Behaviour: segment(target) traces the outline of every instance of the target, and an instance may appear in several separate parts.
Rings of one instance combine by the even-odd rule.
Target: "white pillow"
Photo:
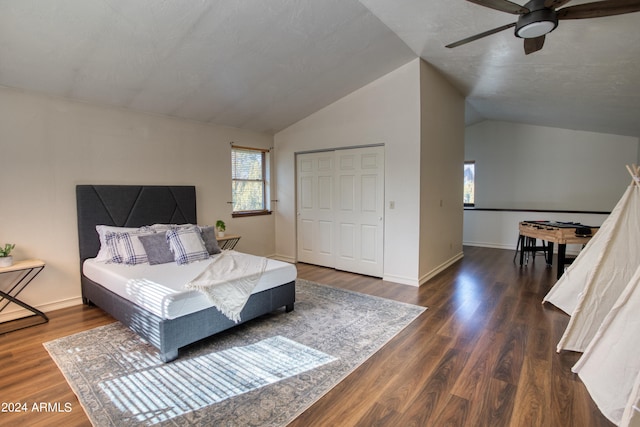
[[[163,233],[170,230],[175,229],[187,227],[191,227],[194,225],[192,224],[162,224],[159,223],[148,226],[148,228],[156,232],[161,232]]]
[[[153,224],[148,227],[150,228],[154,231],[159,233],[163,233],[173,228],[175,226],[172,224]]]

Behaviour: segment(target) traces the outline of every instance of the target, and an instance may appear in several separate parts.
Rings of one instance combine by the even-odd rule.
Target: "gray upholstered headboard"
[[[79,246],[81,264],[85,259],[97,256],[100,245],[99,238],[95,226],[100,224],[127,227],[137,227],[159,223],[171,223],[175,224],[190,223],[197,224],[195,186],[95,185],[77,185],[76,190]]]

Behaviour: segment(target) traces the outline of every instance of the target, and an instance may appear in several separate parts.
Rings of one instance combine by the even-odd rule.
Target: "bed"
[[[95,280],[88,278],[83,269],[84,264],[97,256],[100,248],[100,241],[95,225],[104,225],[122,227],[138,227],[154,224],[197,224],[196,209],[196,192],[193,186],[77,185],[76,192],[82,299],[85,304],[96,305],[127,326],[159,350],[159,358],[166,362],[176,359],[180,348],[237,325],[213,306],[192,308],[184,314],[170,314],[148,308],[101,285],[95,275],[90,274]],[[269,288],[252,293],[240,314],[242,323],[282,308],[287,312],[294,310],[295,294],[295,277],[291,280],[291,274],[280,274],[280,280],[285,282],[273,284]],[[268,260],[276,265],[278,261]]]

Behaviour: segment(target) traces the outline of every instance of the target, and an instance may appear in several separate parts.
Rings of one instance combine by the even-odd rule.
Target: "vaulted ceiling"
[[[441,71],[467,98],[467,120],[495,119],[640,137],[640,13],[587,20],[564,21],[548,36],[543,50],[526,56],[521,43],[510,29],[450,50],[443,46],[473,34],[515,21],[514,16],[461,0],[182,0],[1,0],[0,5],[0,85],[72,99],[271,133],[275,133],[419,56]],[[586,2],[575,0],[570,5]]]

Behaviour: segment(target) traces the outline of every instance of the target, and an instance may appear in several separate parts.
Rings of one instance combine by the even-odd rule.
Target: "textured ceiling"
[[[518,17],[461,0],[438,1],[434,0],[360,0],[364,4],[409,45],[417,54],[440,70],[467,96],[467,118],[484,118],[625,135],[640,137],[640,12],[603,18],[560,21],[559,26],[548,35],[543,49],[530,55],[524,55],[522,40],[515,37],[512,28],[453,49],[446,49],[445,45],[490,29],[514,22]],[[566,7],[594,1],[573,0]],[[521,5],[526,1],[515,0]]]
[[[495,119],[627,135],[640,136],[640,14],[576,21],[564,21],[548,36],[544,50],[525,57],[521,43],[509,30],[452,50],[443,46],[470,35],[514,21],[516,17],[460,0],[185,0],[0,0],[0,85],[113,106],[265,132],[276,132],[419,56],[436,67],[468,97],[468,120]]]
[[[417,57],[405,44],[362,5],[354,0],[223,0],[219,1],[101,0],[0,0],[0,85],[27,89],[65,97],[166,115],[267,132],[280,130]]]

